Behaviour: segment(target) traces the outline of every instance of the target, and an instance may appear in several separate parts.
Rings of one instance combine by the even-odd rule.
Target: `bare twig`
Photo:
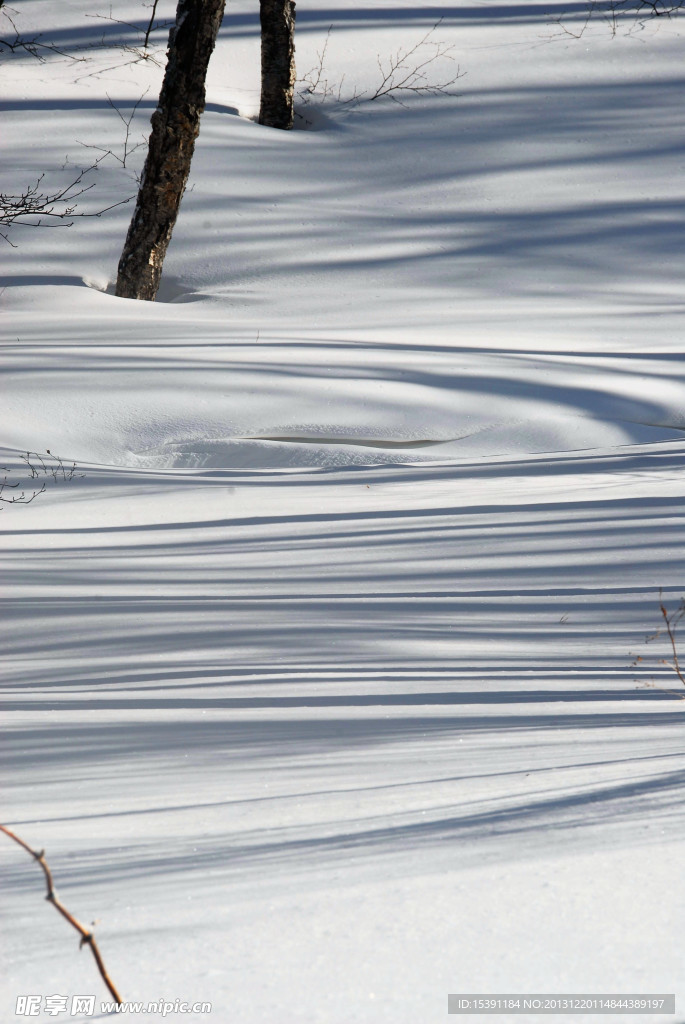
[[[140,31],[139,27],[133,23],[130,23],[118,18],[114,18],[112,5],[110,3],[109,14],[105,15],[98,13],[93,14],[85,13],[85,17],[96,20],[105,21],[109,23],[123,26],[139,33]]]
[[[34,452],[27,452],[21,456],[21,460],[26,465],[32,479],[38,478],[40,475],[52,477],[55,482],[62,480],[69,483],[74,477],[76,472],[76,463],[65,466],[61,458],[52,454],[50,450],[46,450],[47,459],[41,454]],[[40,469],[31,461],[36,460],[40,465]],[[80,474],[81,479],[86,474]]]
[[[151,15],[144,36],[143,49],[147,49],[149,44],[149,38],[153,28],[158,4],[159,0],[153,0],[151,7]]]
[[[122,52],[127,55],[125,59],[105,68],[101,68],[79,77],[77,81],[91,77],[97,77],[105,73],[142,62],[150,62],[158,67],[162,67],[162,61],[158,58],[162,51],[158,49],[153,51],[150,47],[150,37],[153,32],[169,27],[173,22],[167,21],[155,23],[157,7],[159,0],[154,0],[151,4],[146,5],[152,8],[150,18],[144,31],[138,25],[124,21],[113,16],[111,4],[108,15],[96,14],[88,14],[84,16],[132,29],[142,37],[142,45],[118,44]],[[107,44],[103,34],[101,44],[104,48]]]
[[[386,97],[401,105],[405,105],[399,97],[412,94],[449,95],[452,87],[465,73],[457,66],[456,72],[446,79],[436,81],[433,77],[433,65],[444,60],[454,62],[453,51],[455,45],[431,38],[444,20],[440,18],[421,39],[407,50],[401,49],[388,58],[377,57],[377,63],[380,74],[380,82],[373,90],[359,91],[355,88],[349,95],[343,98],[344,75],[336,82],[329,80],[326,71],[326,59],[332,26],[328,30],[322,50],[317,52],[318,63],[299,80],[304,86],[299,92],[300,100],[305,104],[315,98],[324,101],[332,99],[346,107],[364,101],[370,102]]]
[[[76,212],[77,206],[76,199],[92,189],[95,183],[84,184],[85,175],[96,169],[102,157],[90,167],[82,170],[69,184],[49,193],[40,192],[40,185],[45,175],[40,175],[33,184],[29,185],[19,194],[0,193],[0,226],[5,227],[17,226],[32,227],[49,226],[44,223],[45,219],[62,221],[61,225],[51,226],[72,226],[73,219],[80,218],[99,217],[106,212],[130,201],[132,196],[92,213]],[[14,247],[7,234],[0,230],[0,236]]]
[[[581,23],[580,27],[574,30],[570,28],[565,24],[563,15],[552,17],[550,20],[560,28],[562,33],[577,39],[581,39],[589,24],[592,17],[592,7],[588,4],[588,9],[586,13],[585,20]]]
[[[676,634],[679,626],[685,615],[685,598],[681,598],[680,603],[673,611],[669,611],[663,600],[662,590],[659,589],[659,609],[664,625],[645,638],[645,643],[651,643],[665,636],[671,653],[670,658],[657,658],[657,663],[671,669],[685,686],[685,671],[682,666],[678,649]],[[632,666],[643,665],[646,660],[643,656],[637,655]],[[676,693],[681,699],[685,699],[685,694]]]
[[[12,53],[23,51],[34,57],[41,63],[45,63],[46,58],[41,51],[48,51],[64,57],[74,62],[84,62],[86,57],[76,57],[52,44],[42,42],[42,33],[29,38],[21,34],[13,18],[19,13],[15,9],[8,6],[0,0],[0,15],[11,27],[14,34],[13,38],[0,38],[0,52],[7,50]]]
[[[676,631],[679,624],[685,614],[685,600],[682,598],[679,606],[674,612],[669,612],[663,602],[661,590],[659,608],[665,625],[663,629],[654,634],[654,639],[664,632],[666,633],[671,648],[672,656],[671,660],[665,659],[661,659],[661,663],[670,666],[678,677],[681,682],[685,685],[685,677],[681,668],[676,641]]]
[[[45,877],[47,888],[46,898],[80,935],[81,939],[79,946],[81,949],[85,944],[89,947],[96,962],[99,972],[109,991],[118,1005],[122,1005],[122,1000],[107,971],[93,933],[83,926],[67,909],[58,897],[54,887],[51,871],[45,859],[45,851],[36,851],[6,826],[0,825],[0,830],[25,850],[40,864]]]
[[[643,29],[647,23],[657,18],[670,19],[685,12],[685,0],[588,0],[586,12],[576,29],[570,28],[568,24],[575,19],[569,14],[551,19],[561,30],[563,34],[579,39],[583,36],[592,21],[602,20],[608,24],[612,36],[616,36],[622,24],[628,25],[627,35],[635,28]]]
[[[82,171],[67,185],[51,193],[42,193],[38,190],[45,175],[41,174],[32,185],[28,186],[19,195],[0,194],[0,225],[7,227],[17,222],[25,222],[25,218],[46,217],[61,219],[68,218],[73,215],[76,207],[73,201],[94,187],[94,182],[86,186],[83,182],[86,171]],[[30,221],[31,226],[39,226],[40,221]]]
[[[29,504],[39,495],[45,492],[47,479],[52,479],[54,483],[65,482],[71,482],[76,476],[83,478],[85,474],[76,474],[76,464],[65,465],[60,457],[53,455],[48,449],[44,455],[34,452],[27,452],[20,457],[26,468],[25,476],[31,481],[41,480],[40,486],[34,485],[33,488],[22,486],[22,479],[10,482],[7,466],[0,469],[5,474],[0,483],[0,502],[8,504]],[[8,496],[5,492],[16,492]]]
[[[448,93],[450,89],[464,74],[457,65],[456,74],[442,82],[431,82],[426,69],[437,61],[444,59],[454,61],[452,54],[455,45],[430,39],[441,23],[441,18],[420,41],[408,50],[398,50],[396,54],[384,61],[379,57],[377,61],[382,78],[378,88],[367,97],[371,101],[387,96],[399,103],[398,94],[429,94],[434,95]]]
[[[148,49],[150,36],[152,32],[169,26],[172,22],[166,21],[155,25],[156,15],[159,0],[152,0],[152,4],[146,4],[145,6],[151,7],[151,14],[145,30],[141,30],[138,25],[124,21],[124,20],[114,17],[112,5],[110,4],[108,15],[96,14],[86,14],[85,17],[108,22],[112,24],[121,25],[127,28],[133,29],[136,33],[143,36],[142,50]]]
[[[146,137],[141,135],[141,141],[131,146],[131,125],[139,106],[150,89],[146,89],[132,107],[128,116],[124,115],[121,110],[108,94],[106,94],[109,105],[116,113],[124,125],[124,139],[121,145],[121,155],[107,148],[88,143],[78,142],[83,148],[93,149],[103,154],[98,162],[108,156],[112,157],[125,168],[129,157],[140,148],[146,144]]]
[[[298,94],[306,101],[306,97],[317,95],[323,100],[327,99],[336,89],[330,86],[326,76],[325,61],[332,28],[332,24],[328,29],[322,50],[317,52],[318,63],[298,80],[304,85]]]
[[[127,58],[114,64],[99,68],[93,71],[77,76],[74,81],[79,82],[92,77],[97,78],[103,74],[118,70],[124,67],[128,67],[146,61],[158,67],[162,68],[162,61],[157,57],[164,51],[160,50],[153,51],[125,45],[121,47],[122,53],[133,55]]]
[[[0,502],[11,504],[29,504],[40,494],[44,492],[47,487],[44,481],[39,489],[35,489],[29,494],[24,490],[18,490],[20,486],[20,482],[10,483],[9,484],[5,466],[2,471],[6,474],[0,482]],[[5,490],[17,490],[17,492],[10,497],[5,496]]]

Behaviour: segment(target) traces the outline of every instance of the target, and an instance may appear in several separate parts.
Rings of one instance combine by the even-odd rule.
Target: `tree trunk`
[[[158,104],[151,120],[152,127],[147,157],[141,180],[136,206],[119,263],[116,296],[154,301],[159,285],[164,260],[188,178],[201,115],[204,109],[206,73],[223,15],[225,0],[178,0],[175,26],[170,30],[166,70]]]
[[[260,0],[261,40],[261,99],[259,119],[260,124],[281,129],[291,129],[294,121],[293,100],[295,77],[294,44],[295,3],[291,0]]]

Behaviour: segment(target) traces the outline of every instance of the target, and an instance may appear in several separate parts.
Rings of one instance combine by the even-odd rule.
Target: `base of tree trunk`
[[[119,264],[116,288],[116,296],[154,301],[159,285],[164,260],[188,178],[196,138],[199,132],[200,118],[205,106],[205,83],[208,64],[223,16],[225,0],[179,0],[175,24],[170,31],[167,65],[158,105],[151,119],[152,128],[147,155],[135,209]]]

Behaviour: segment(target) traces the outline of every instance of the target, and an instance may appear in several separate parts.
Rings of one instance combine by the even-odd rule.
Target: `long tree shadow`
[[[230,778],[232,766],[242,772],[255,768],[264,780],[276,773],[293,783],[269,795],[198,803],[215,821],[213,832],[191,846],[177,831],[184,815],[197,813],[198,804],[170,804],[155,811],[178,823],[166,832],[164,845],[119,847],[117,858],[103,860],[99,849],[75,853],[59,872],[67,883],[89,884],[104,870],[109,881],[146,874],[164,877],[183,871],[263,869],[265,864],[304,869],[309,861],[344,861],[393,855],[453,851],[460,861],[473,855],[507,856],[508,844],[515,843],[519,850],[570,844],[581,847],[657,841],[658,836],[638,835],[637,824],[668,822],[669,836],[681,838],[685,833],[684,770],[659,763],[670,754],[631,762],[605,754],[605,762],[585,767],[577,753],[565,769],[591,768],[593,774],[584,782],[560,774],[558,753],[555,791],[540,789],[534,770],[524,790],[511,791],[506,769],[491,767],[491,779],[500,787],[486,799],[465,799],[463,784],[480,778],[472,769],[451,778],[426,777],[424,785],[450,784],[446,804],[417,812],[408,804],[390,811],[373,801],[353,819],[335,819],[335,802],[350,796],[386,799],[397,783],[378,779],[370,788],[359,778],[341,789],[339,774],[330,792],[306,786],[300,776],[304,765],[325,757],[333,767],[340,756],[358,758],[365,751],[382,758],[384,748],[402,744],[406,757],[440,740],[443,756],[465,736],[491,738],[505,731],[521,731],[521,743],[533,741],[536,729],[554,729],[554,746],[562,758],[579,746],[579,729],[601,727],[616,745],[624,728],[670,732],[682,726],[685,715],[657,713],[649,715],[622,714],[560,718],[548,716],[370,719],[216,722],[148,722],[27,728],[15,734],[23,756],[13,758],[16,772],[30,771],[38,755],[54,785],[75,770],[74,751],[78,751],[78,769],[83,778],[106,770],[108,762],[123,765],[143,781],[151,764],[162,778],[182,764],[204,766]],[[331,809],[323,824],[304,815],[296,825],[269,824],[269,809],[258,828],[241,829],[235,816],[241,802],[257,810],[261,801],[273,806],[295,799],[300,807],[326,796]],[[104,807],[99,817],[106,818],[113,812]],[[520,779],[525,759],[514,774]],[[403,785],[416,788],[416,777]],[[19,885],[28,873],[18,871]],[[80,821],[79,814],[63,820]]]
[[[570,23],[586,20],[588,5],[580,0],[550,0],[543,9],[534,2],[499,4],[493,6],[438,4],[413,8],[388,5],[381,7],[333,7],[310,9],[303,5],[297,16],[297,34],[322,33],[331,25],[357,31],[372,31],[381,28],[414,28],[422,33],[439,22],[446,28],[451,27],[502,24],[533,24],[548,25],[553,19],[562,17]],[[80,56],[87,51],[141,48],[150,18],[134,18],[126,22],[92,13],[79,24],[63,26],[41,26],[38,43],[57,47]],[[220,32],[222,38],[258,38],[260,30],[258,8],[240,11],[228,4]],[[155,24],[151,38],[153,46],[160,50],[165,48],[170,24],[159,19]],[[24,58],[25,54],[20,50],[5,54],[9,59]],[[29,38],[36,34],[28,27],[25,34]]]

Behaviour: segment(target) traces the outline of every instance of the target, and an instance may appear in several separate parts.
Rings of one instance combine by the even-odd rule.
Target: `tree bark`
[[[261,42],[261,99],[259,119],[260,124],[281,129],[291,129],[294,121],[293,100],[295,77],[294,44],[295,3],[291,0],[260,0]]]
[[[117,296],[155,301],[164,260],[188,178],[201,115],[204,109],[206,73],[223,15],[225,0],[178,0],[175,26],[170,31],[165,75],[157,108],[152,116],[149,148],[141,180],[136,206],[119,263],[116,290]]]

